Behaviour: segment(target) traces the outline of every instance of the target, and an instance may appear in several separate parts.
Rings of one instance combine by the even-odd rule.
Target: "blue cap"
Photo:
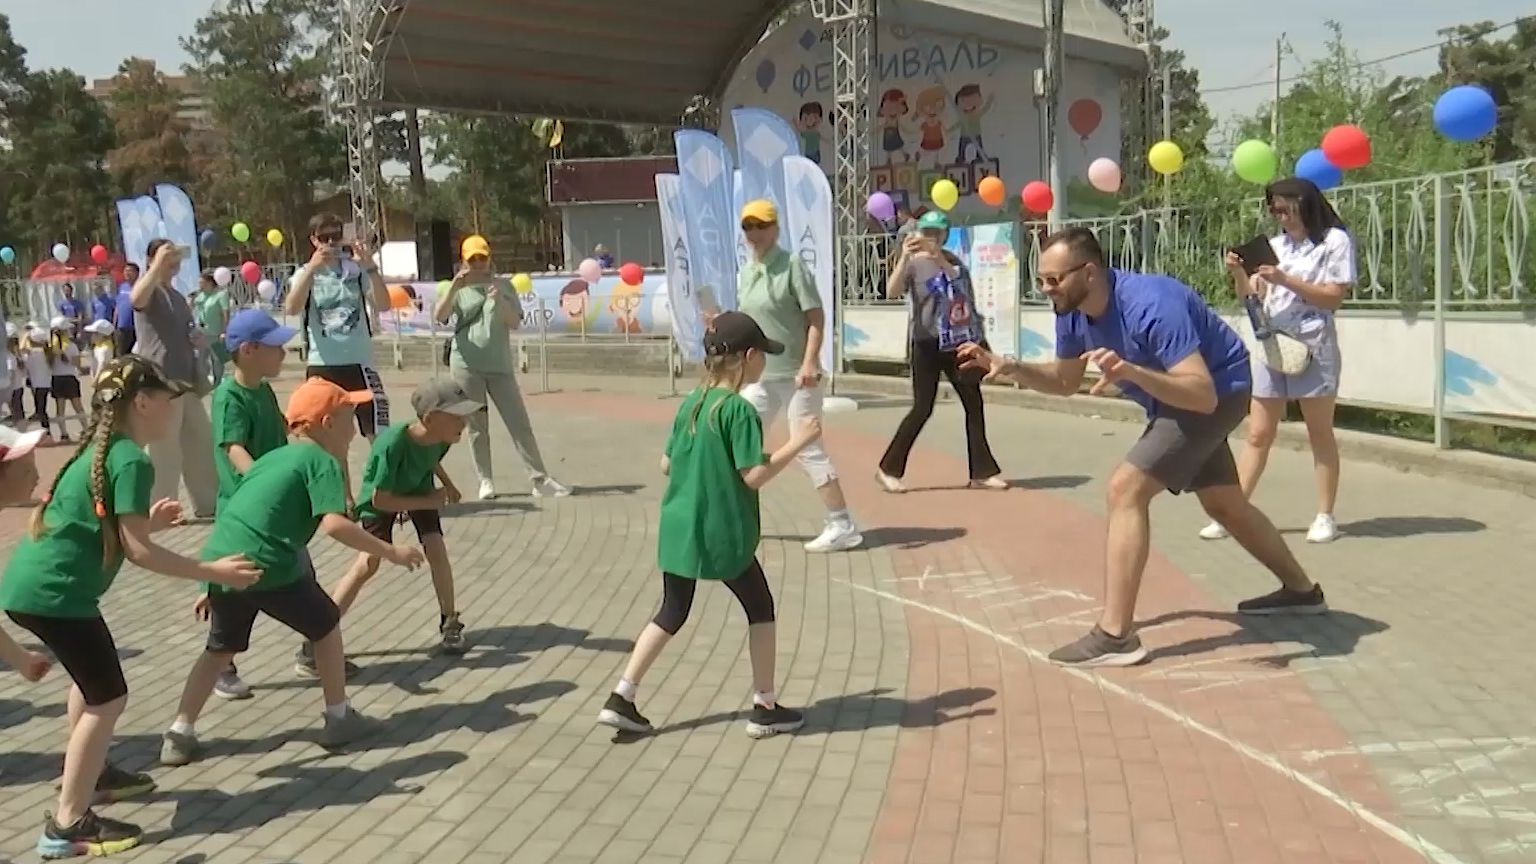
[[[225,344],[231,353],[236,353],[243,344],[257,343],[272,347],[284,347],[296,334],[296,329],[282,325],[266,312],[259,309],[245,309],[234,315],[227,324]]]

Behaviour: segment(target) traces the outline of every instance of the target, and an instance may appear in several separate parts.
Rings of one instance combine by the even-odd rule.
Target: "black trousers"
[[[901,422],[880,463],[880,470],[889,476],[900,478],[905,475],[909,454],[924,426],[932,414],[941,373],[950,382],[964,408],[970,479],[983,480],[999,474],[1000,470],[987,441],[981,385],[983,374],[978,371],[961,371],[958,367],[955,351],[940,351],[937,339],[913,341],[910,364],[914,404]]]

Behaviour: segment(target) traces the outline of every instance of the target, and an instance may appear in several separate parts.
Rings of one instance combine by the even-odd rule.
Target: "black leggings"
[[[750,625],[774,622],[774,602],[764,572],[755,557],[746,570],[739,576],[724,582],[741,604]],[[685,578],[668,573],[663,573],[664,594],[661,609],[652,621],[668,634],[674,635],[679,632],[689,616],[698,580]]]
[[[34,414],[32,419],[38,422],[45,431],[51,432],[50,420],[48,412],[47,404],[51,395],[51,388],[43,388],[33,387],[32,391],[34,406]]]
[[[905,475],[910,452],[933,410],[941,374],[949,381],[964,408],[970,480],[984,480],[1001,473],[987,440],[981,385],[982,372],[958,369],[955,351],[940,351],[937,338],[913,341],[911,358],[912,406],[904,417],[880,462],[880,470],[891,477],[900,478]]]

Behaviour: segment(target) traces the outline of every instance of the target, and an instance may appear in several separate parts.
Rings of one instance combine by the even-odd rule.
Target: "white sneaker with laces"
[[[822,553],[851,550],[862,544],[864,538],[852,520],[840,520],[828,523],[818,537],[806,543],[804,547],[807,552]]]
[[[1309,543],[1328,543],[1337,539],[1339,533],[1336,522],[1331,514],[1318,514],[1308,531],[1306,538]]]
[[[496,494],[494,483],[491,479],[482,479],[479,485],[478,496],[478,500],[485,501],[491,500],[495,498]]]
[[[1199,535],[1202,539],[1211,540],[1216,540],[1227,539],[1230,535],[1223,526],[1213,521],[1199,531]]]
[[[907,491],[902,479],[894,477],[883,472],[877,470],[877,481],[886,492],[894,494],[899,494]]]
[[[567,487],[550,477],[546,476],[534,482],[532,490],[534,497],[540,498],[547,497],[562,498],[571,495],[571,489]]]

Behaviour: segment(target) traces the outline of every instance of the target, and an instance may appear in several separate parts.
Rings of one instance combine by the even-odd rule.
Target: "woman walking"
[[[1250,498],[1263,472],[1288,400],[1299,402],[1313,455],[1317,487],[1318,512],[1307,533],[1307,541],[1321,544],[1335,540],[1338,532],[1333,513],[1339,484],[1340,461],[1333,423],[1341,369],[1341,356],[1334,316],[1356,279],[1354,243],[1337,214],[1312,181],[1289,177],[1266,188],[1266,204],[1282,230],[1270,240],[1279,266],[1261,265],[1250,278],[1239,257],[1230,252],[1225,262],[1239,296],[1257,295],[1274,330],[1298,340],[1309,350],[1309,363],[1301,372],[1288,375],[1268,367],[1261,359],[1253,364],[1254,390],[1248,421],[1247,444],[1238,461],[1242,491]],[[1204,539],[1222,539],[1229,535],[1219,523],[1213,522],[1200,532]]]
[[[950,383],[964,407],[971,488],[1004,489],[1008,487],[987,441],[979,373],[958,368],[955,349],[968,342],[985,344],[980,320],[976,310],[969,271],[959,259],[942,248],[950,229],[947,217],[939,211],[928,211],[917,221],[918,231],[903,238],[901,251],[887,283],[888,298],[911,297],[910,344],[913,402],[881,460],[876,477],[886,491],[896,493],[907,491],[903,479],[910,451],[932,413],[941,372]]]

